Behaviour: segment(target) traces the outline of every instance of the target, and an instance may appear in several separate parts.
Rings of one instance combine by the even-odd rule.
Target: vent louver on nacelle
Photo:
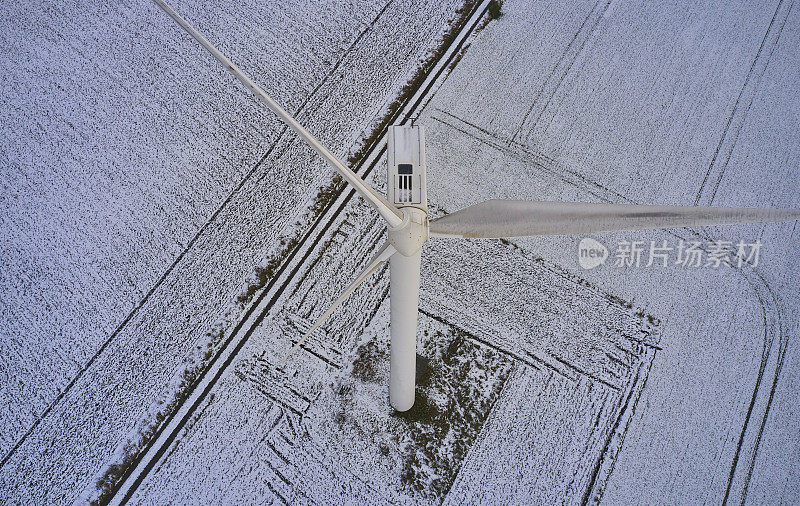
[[[397,176],[397,186],[396,201],[402,203],[409,203],[414,202],[414,191],[413,176],[411,175],[402,174]]]
[[[401,207],[415,207],[427,212],[425,185],[425,175],[424,128],[419,125],[394,125],[389,127],[387,144],[388,190],[387,195],[390,201]]]

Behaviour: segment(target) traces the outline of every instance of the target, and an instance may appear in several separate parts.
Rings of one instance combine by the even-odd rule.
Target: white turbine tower
[[[153,0],[207,50],[247,88],[343,176],[366,201],[370,203],[387,223],[388,239],[366,268],[319,318],[281,361],[281,366],[349,295],[383,263],[390,260],[390,327],[391,331],[389,396],[391,405],[399,412],[412,408],[415,398],[416,344],[421,248],[429,237],[494,238],[562,234],[581,234],[612,231],[652,229],[759,222],[800,220],[800,210],[678,206],[656,206],[496,200],[486,201],[429,222],[427,217],[426,166],[423,128],[419,126],[391,126],[388,131],[388,199],[373,189],[326,148],[225,56],[162,0]]]

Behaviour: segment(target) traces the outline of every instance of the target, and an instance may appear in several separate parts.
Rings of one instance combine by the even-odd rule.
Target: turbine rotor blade
[[[431,236],[450,237],[491,238],[567,234],[580,234],[615,231],[673,228],[759,222],[793,221],[800,219],[800,210],[682,206],[664,206],[563,202],[540,202],[505,200],[488,200],[429,222]]]
[[[321,326],[338,306],[346,300],[348,296],[397,251],[391,244],[386,242],[376,254],[367,266],[359,275],[334,302],[313,324],[305,334],[290,350],[279,363],[278,367],[284,366],[287,360],[307,339],[315,330]]]
[[[313,149],[340,173],[356,190],[361,196],[371,204],[391,227],[398,227],[402,222],[402,213],[383,196],[372,188],[333,154],[268,95],[228,58],[213,45],[163,0],[153,0],[161,8],[202,46],[263,103],[277,115],[287,126],[293,130]]]

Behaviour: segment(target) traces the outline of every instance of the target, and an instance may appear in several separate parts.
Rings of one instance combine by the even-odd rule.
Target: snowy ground
[[[800,162],[798,115],[800,92],[797,81],[800,13],[786,2],[767,4],[669,6],[658,3],[587,3],[581,8],[509,2],[506,17],[490,25],[465,56],[421,118],[429,131],[429,196],[448,211],[491,197],[624,202],[799,207],[795,190]],[[620,240],[706,239],[763,241],[765,252],[757,269],[615,268],[606,266],[584,273],[577,264],[577,238],[551,238],[514,241],[526,250],[533,251],[646,310],[661,321],[661,337],[651,373],[602,497],[609,502],[718,502],[722,500],[791,503],[798,499],[796,455],[799,450],[797,404],[797,277],[796,223],[785,223],[651,233],[604,234],[594,237],[612,248]],[[523,485],[513,494],[520,499],[539,494]],[[477,72],[492,79],[475,79]]]
[[[797,502],[800,452],[797,249],[796,223],[593,235],[612,250],[619,240],[744,240],[764,243],[758,267],[722,268],[578,266],[576,236],[503,241],[430,241],[424,250],[420,340],[422,363],[419,406],[407,417],[392,415],[387,403],[388,271],[382,270],[357,291],[280,375],[273,364],[381,245],[383,228],[365,204],[341,198],[345,211],[337,214],[208,396],[135,491],[134,503],[358,502],[551,503]],[[3,497],[62,502],[86,491],[194,350],[220,322],[234,324],[241,316],[235,300],[254,267],[291,234],[329,172],[218,69],[155,8],[143,2],[106,7],[78,4],[55,7],[3,13],[1,39],[11,50],[2,57],[2,291],[2,453],[0,484]],[[605,2],[548,3],[506,0],[503,16],[479,32],[450,74],[429,94],[418,119],[427,128],[429,197],[435,215],[490,198],[800,207],[793,185],[800,179],[800,12],[789,2],[732,5]],[[239,2],[210,11],[182,2],[175,5],[342,156],[351,151],[451,20],[458,2],[412,9],[397,3],[287,9]]]
[[[256,266],[280,247],[281,238],[292,234],[320,185],[329,183],[331,172],[248,95],[152,3],[144,1],[106,5],[67,2],[43,6],[12,5],[2,14],[3,68],[2,233],[2,400],[3,410],[1,495],[60,502],[81,492],[110,461],[117,448],[186,367],[185,362],[219,325],[235,320],[241,310],[236,300]],[[407,2],[264,6],[257,2],[227,2],[214,7],[177,1],[175,6],[343,158],[354,149],[442,35],[460,2],[430,2],[411,11]]]

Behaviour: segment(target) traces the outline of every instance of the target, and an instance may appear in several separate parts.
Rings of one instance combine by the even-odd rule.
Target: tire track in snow
[[[630,387],[625,397],[624,404],[606,440],[602,451],[592,470],[590,479],[581,501],[581,505],[586,506],[591,499],[595,503],[600,504],[607,481],[613,472],[617,454],[621,448],[623,440],[645,387],[657,352],[654,349],[648,360],[641,363],[635,374],[635,378]],[[608,470],[601,479],[600,474],[608,457]],[[640,385],[638,379],[643,370],[644,377]],[[616,447],[612,448],[616,440]],[[613,451],[613,455],[608,454]]]
[[[613,0],[607,0],[603,4],[602,0],[598,0],[593,6],[570,41],[550,74],[540,88],[518,127],[508,142],[513,143],[525,128],[532,128],[539,120],[561,86],[570,70],[607,11]],[[535,109],[539,109],[533,119],[529,121]],[[543,97],[546,97],[543,105],[539,106]]]
[[[782,8],[785,4],[784,0],[779,0],[774,14],[761,41],[759,48],[747,74],[730,114],[727,119],[720,138],[694,201],[694,205],[711,205],[714,199],[733,151],[740,132],[759,89],[761,80],[780,38],[783,29],[793,6],[793,1],[788,7],[780,22],[780,26],[776,30],[775,23]],[[713,184],[711,188],[706,188],[709,183]]]
[[[755,268],[746,272],[739,270],[753,289],[762,308],[764,331],[764,344],[759,370],[732,460],[722,503],[735,502],[744,504],[747,493],[774,395],[780,377],[789,339],[783,321],[783,314],[778,298],[770,285]],[[788,4],[783,0],[779,1],[726,123],[694,202],[695,205],[712,205],[750,108],[755,100],[761,81],[793,7],[793,1]],[[769,392],[765,392],[764,383],[769,384]],[[771,371],[772,377],[771,385],[768,378]],[[707,240],[708,236],[699,235]]]
[[[627,200],[624,196],[605,186],[590,180],[581,174],[557,163],[553,158],[531,149],[522,143],[499,137],[487,131],[444,111],[439,111],[450,117],[446,119],[433,115],[432,119],[499,151],[515,159],[531,164],[531,166],[581,190],[586,192],[597,199],[611,202],[610,198],[617,200]]]
[[[722,503],[726,504],[733,499],[732,494],[738,494],[740,505],[745,502],[758,451],[782,369],[789,338],[783,323],[783,313],[775,293],[760,273],[752,269],[756,279],[747,279],[754,290],[763,309],[763,319],[765,327],[762,357],[754,388],[732,462],[724,497]],[[774,368],[774,373],[768,395],[761,387],[768,370]],[[755,428],[754,412],[760,413],[760,404],[764,404],[760,422]],[[777,336],[777,352],[773,366],[771,360]],[[767,304],[775,310],[772,316],[767,310]],[[746,458],[747,465],[742,463],[743,454]]]

